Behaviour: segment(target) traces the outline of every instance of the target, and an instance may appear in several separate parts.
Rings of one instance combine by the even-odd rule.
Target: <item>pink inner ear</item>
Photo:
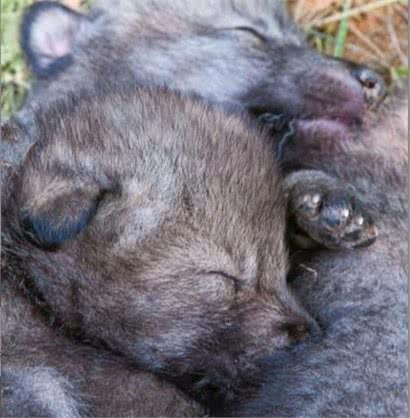
[[[46,55],[52,57],[58,58],[67,55],[71,52],[71,44],[72,40],[71,36],[66,38],[60,37],[54,37],[50,34],[46,32],[45,37],[46,37],[45,42],[46,46],[45,50],[47,51]]]
[[[37,58],[42,64],[46,66],[52,61],[71,54],[77,31],[80,29],[80,20],[77,16],[72,16],[60,10],[52,10],[38,17],[34,23],[32,29],[30,43],[31,48],[37,56]]]

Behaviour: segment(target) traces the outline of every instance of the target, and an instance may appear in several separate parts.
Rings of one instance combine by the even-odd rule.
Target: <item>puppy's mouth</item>
[[[291,125],[298,130],[309,129],[316,127],[320,130],[332,132],[336,127],[337,129],[350,130],[354,129],[360,124],[363,119],[364,113],[360,108],[356,113],[344,112],[329,114],[324,113],[317,115],[312,115],[294,114],[285,112],[275,111],[255,112],[257,120],[274,133],[287,131]]]
[[[298,137],[312,137],[323,138],[348,139],[353,138],[354,133],[361,124],[361,119],[345,115],[333,117],[327,116],[305,117],[307,116],[292,116],[281,113],[265,113],[260,114],[256,119],[266,128],[273,139],[273,145],[276,157],[280,160],[283,159],[286,149],[290,142],[296,141]]]
[[[307,135],[311,136],[316,135],[319,137],[330,137],[334,136],[336,138],[351,138],[355,129],[357,129],[361,124],[361,120],[359,119],[339,117],[332,118],[328,117],[318,117],[314,118],[296,118],[294,121],[296,135]]]
[[[335,84],[333,89],[328,91],[320,90],[309,90],[309,84],[301,90],[305,92],[301,96],[302,107],[293,112],[293,108],[298,109],[297,104],[299,100],[292,102],[294,107],[287,107],[288,113],[293,114],[297,133],[302,135],[308,133],[331,136],[336,134],[338,138],[343,134],[350,138],[352,131],[356,130],[361,124],[367,112],[376,108],[380,105],[386,96],[386,92],[383,81],[380,76],[367,68],[357,67],[350,72],[354,79],[339,79],[339,83]]]

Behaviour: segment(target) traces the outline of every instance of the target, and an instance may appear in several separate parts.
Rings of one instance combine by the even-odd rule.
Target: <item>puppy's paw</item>
[[[289,197],[290,221],[290,238],[292,242],[300,247],[310,247],[319,246],[332,249],[344,249],[364,247],[373,243],[377,237],[377,230],[374,221],[363,205],[352,187],[343,188],[333,180],[328,182],[322,178],[318,181],[305,179],[290,190]]]

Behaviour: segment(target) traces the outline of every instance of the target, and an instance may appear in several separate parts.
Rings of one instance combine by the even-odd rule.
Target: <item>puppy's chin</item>
[[[260,368],[256,361],[252,361],[243,357],[232,358],[230,354],[226,353],[222,353],[218,355],[210,355],[202,358],[194,368],[184,370],[184,372],[176,375],[165,374],[164,377],[171,381],[188,394],[207,409],[210,414],[214,416],[223,416],[225,408],[229,406],[244,393],[250,395],[256,388],[259,382]]]

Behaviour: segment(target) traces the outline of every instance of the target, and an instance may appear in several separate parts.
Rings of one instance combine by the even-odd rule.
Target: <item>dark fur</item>
[[[34,302],[29,292],[23,285],[23,271],[3,255],[2,284],[2,395],[1,417],[35,416],[76,418],[82,416],[105,416],[109,417],[128,416],[200,416],[204,413],[201,408],[172,386],[150,374],[142,372],[120,357],[77,341],[66,334],[58,323],[53,324],[42,310],[43,303],[39,301]]]
[[[323,169],[344,182],[353,184],[362,194],[379,226],[379,238],[374,246],[359,251],[338,253],[321,251],[314,255],[301,253],[295,261],[300,266],[294,273],[293,289],[326,330],[323,336],[267,359],[263,366],[265,373],[260,394],[253,400],[235,408],[233,414],[242,416],[337,417],[343,416],[396,417],[408,416],[408,171],[408,110],[407,99],[403,98],[401,102],[376,115],[377,121],[354,142],[338,138],[306,134],[288,155],[292,164]]]
[[[183,1],[170,8],[169,2],[138,3],[124,2],[115,13],[108,13],[103,3],[85,18],[70,14],[67,26],[74,25],[76,35],[68,42],[71,49],[68,56],[58,57],[56,64],[40,69],[30,56],[33,46],[29,41],[41,11],[42,5],[27,15],[23,29],[24,49],[39,79],[28,103],[46,102],[49,97],[64,96],[68,91],[115,76],[124,79],[135,79],[144,84],[164,84],[186,93],[194,93],[213,103],[222,105],[227,109],[245,109],[253,114],[267,112],[288,113],[301,119],[301,126],[318,129],[324,124],[345,132],[345,125],[332,120],[341,116],[348,125],[363,113],[364,103],[361,87],[348,64],[331,60],[318,55],[306,46],[284,12],[280,2],[262,2],[254,9],[247,3],[218,2],[215,14],[223,17],[222,22],[213,16],[197,14]],[[55,248],[63,241],[81,230],[92,217],[96,199],[79,217],[86,222],[76,224],[77,229],[66,231],[57,218],[57,228],[47,229],[44,235],[44,219],[23,216],[27,237],[44,247]],[[266,6],[272,14],[266,25],[269,41],[260,41],[249,29],[260,31],[264,24],[258,19],[267,17]],[[217,389],[224,384],[220,371],[210,375],[217,381]],[[225,25],[237,25],[248,27],[218,31]],[[223,360],[215,369],[231,369]],[[81,196],[73,199],[72,208],[77,204]],[[37,133],[29,136],[30,140],[37,137]],[[179,28],[179,33],[172,33],[175,27]],[[135,53],[128,48],[135,45]],[[160,63],[152,67],[158,58]],[[309,120],[318,118],[317,123]],[[209,33],[210,26],[215,33]],[[209,47],[213,52],[209,56]]]
[[[52,324],[39,307],[39,302],[35,303],[28,298],[22,283],[22,273],[17,265],[2,268],[2,399],[1,416],[6,417],[40,416],[73,418],[83,416],[105,416],[109,417],[128,416],[199,416],[203,414],[201,407],[190,400],[172,386],[148,373],[141,372],[118,356],[108,353],[103,349],[97,349],[68,337],[58,324]]]
[[[286,206],[279,174],[271,154],[270,142],[258,131],[249,131],[239,118],[216,112],[199,103],[162,91],[141,90],[129,86],[104,93],[98,92],[72,97],[37,112],[34,144],[21,167],[12,168],[3,195],[3,247],[10,261],[5,283],[19,293],[16,280],[36,296],[46,310],[63,329],[120,353],[141,368],[166,377],[206,404],[214,406],[219,399],[229,399],[238,384],[253,371],[253,360],[265,353],[287,345],[303,336],[310,327],[318,327],[292,296],[286,284],[287,260],[285,237]],[[16,315],[13,301],[10,311],[5,310],[6,331],[3,336],[3,349],[6,355],[5,367],[27,367],[15,354],[21,349],[25,359],[34,358],[30,367],[56,367],[51,376],[58,381],[60,373],[71,379],[71,368],[78,369],[75,351],[89,350],[68,340],[60,342],[64,355],[48,349],[61,339],[54,330],[42,329],[39,343],[36,329],[12,319]],[[101,390],[101,402],[112,383],[89,370],[86,363],[77,375],[80,380],[87,376],[87,385],[107,384]],[[129,377],[132,372],[119,364],[112,380],[124,373],[130,378],[129,388],[139,376]],[[177,410],[193,411],[193,406],[183,399]],[[158,390],[145,389],[151,403]],[[87,390],[80,386],[76,392],[87,398]],[[91,350],[90,355],[99,359],[99,353]],[[16,345],[11,344],[19,327]],[[18,379],[11,371],[10,382]],[[60,360],[62,371],[55,364]],[[39,321],[36,315],[30,321]]]
[[[123,357],[116,355],[102,347],[95,348],[72,332],[68,332],[35,289],[13,246],[9,246],[8,236],[2,215],[3,232],[2,239],[1,291],[2,295],[1,324],[2,361],[1,368],[1,416],[8,417],[36,416],[62,418],[76,418],[82,416],[126,417],[153,416],[201,416],[205,413],[200,406],[170,384],[152,374],[141,371]],[[15,169],[11,167],[3,167],[3,190],[2,194],[3,210],[10,197],[10,177],[15,176]]]
[[[110,1],[99,0],[95,3],[89,13],[83,16],[51,2],[38,2],[28,9],[22,24],[22,47],[37,79],[29,95],[27,104],[35,105],[102,81],[122,81],[133,80],[142,85],[164,86],[188,95],[196,95],[227,110],[245,111],[256,117],[265,113],[283,114],[306,121],[330,121],[345,130],[361,118],[366,104],[366,94],[372,101],[380,92],[383,83],[376,74],[347,62],[320,55],[307,45],[287,14],[282,0],[201,0],[194,2],[187,0],[120,0],[114,9]],[[30,121],[32,115],[30,107],[26,106],[20,117]]]

